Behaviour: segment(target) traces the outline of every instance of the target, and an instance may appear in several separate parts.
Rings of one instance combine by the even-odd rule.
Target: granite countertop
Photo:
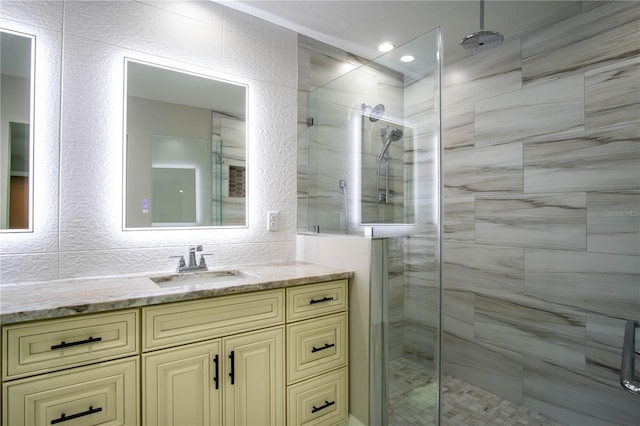
[[[241,276],[228,280],[211,283],[206,282],[161,288],[148,277],[174,274],[171,272],[152,274],[142,274],[60,280],[51,281],[0,285],[0,325],[25,321],[60,317],[187,300],[191,300],[260,290],[282,288],[292,286],[353,277],[352,271],[303,262],[290,262],[235,266],[220,268],[211,268],[210,271],[223,270],[236,270],[241,272]]]

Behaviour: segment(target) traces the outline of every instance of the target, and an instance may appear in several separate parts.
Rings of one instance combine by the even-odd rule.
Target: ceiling
[[[247,1],[223,1],[224,5],[253,15],[369,59],[379,56],[377,46],[385,40],[399,46],[437,27],[441,27],[445,55],[464,55],[463,51],[458,42],[465,36],[480,29],[480,0],[471,0],[355,1],[306,0],[289,1],[275,0]],[[499,31],[508,39],[540,24],[556,21],[581,10],[582,2],[577,0],[561,1],[487,0],[485,4],[485,29]]]

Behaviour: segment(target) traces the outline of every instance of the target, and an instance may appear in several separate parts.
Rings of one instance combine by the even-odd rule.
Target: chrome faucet
[[[189,262],[187,266],[184,256],[171,256],[179,258],[178,265],[175,271],[179,273],[207,270],[207,267],[204,255],[209,255],[209,253],[201,253],[200,256],[199,262],[197,262],[196,257],[196,252],[203,252],[203,245],[198,245],[196,246],[191,246],[189,249]]]

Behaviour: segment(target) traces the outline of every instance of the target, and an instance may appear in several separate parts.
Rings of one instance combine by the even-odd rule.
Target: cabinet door
[[[225,356],[224,426],[242,426],[246,425],[277,426],[283,425],[285,421],[284,346],[284,330],[282,326],[274,328],[241,334],[223,339],[223,344]]]
[[[222,383],[220,379],[220,340],[215,340],[202,343],[183,346],[147,354],[143,354],[143,421],[145,425],[177,426],[221,425],[221,389]]]

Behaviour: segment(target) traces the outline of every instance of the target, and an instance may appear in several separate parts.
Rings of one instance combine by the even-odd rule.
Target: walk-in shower
[[[306,183],[306,194],[300,196],[299,210],[307,214],[299,218],[301,231],[327,234],[372,235],[382,249],[372,261],[372,268],[380,271],[381,281],[371,281],[369,358],[358,361],[370,363],[369,411],[363,414],[359,407],[352,407],[352,414],[362,415],[361,423],[375,425],[404,425],[415,411],[421,411],[428,424],[436,424],[438,419],[440,323],[440,169],[439,93],[440,81],[438,61],[439,31],[434,30],[380,57],[309,91],[307,107],[305,151],[307,164],[301,181]],[[417,59],[411,64],[402,63],[399,58],[409,53]],[[403,377],[406,371],[415,373],[409,389]]]

